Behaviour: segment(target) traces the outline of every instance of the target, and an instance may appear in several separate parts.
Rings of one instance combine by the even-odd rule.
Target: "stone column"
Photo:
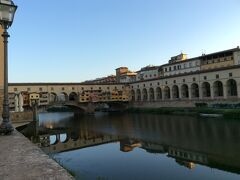
[[[170,88],[169,86],[170,90],[170,100],[174,100],[173,99],[172,87]]]
[[[228,91],[227,93],[227,85],[225,83],[223,86],[223,95],[224,99],[227,99],[228,96],[227,95]]]
[[[213,85],[210,85],[210,89],[211,99],[214,99],[214,90]]]
[[[199,90],[199,99],[203,100],[201,99],[203,99],[203,94],[202,87],[199,83],[199,88],[198,86]]]
[[[191,86],[189,86],[188,89],[189,100],[193,99],[192,98],[192,95]]]
[[[154,92],[154,101],[158,101],[157,96],[157,91],[155,87]]]
[[[240,98],[240,82],[238,83],[237,84],[237,90],[238,98]]]
[[[179,99],[182,99],[183,98],[182,94],[182,90],[181,87],[182,86],[178,87],[179,95]]]

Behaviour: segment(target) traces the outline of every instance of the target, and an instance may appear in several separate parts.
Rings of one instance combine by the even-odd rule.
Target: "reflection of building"
[[[133,149],[137,147],[141,147],[141,143],[137,142],[139,141],[128,139],[121,139],[120,142],[120,150],[124,152],[129,152],[133,150]]]
[[[126,115],[118,115],[113,119],[105,116],[91,117],[81,117],[81,121],[74,121],[75,123],[69,126],[69,120],[68,118],[60,120],[62,123],[56,122],[44,123],[40,132],[42,132],[41,136],[49,136],[44,138],[43,139],[44,149],[49,152],[58,152],[98,145],[113,142],[120,142],[120,150],[126,152],[132,151],[135,147],[140,147],[150,153],[166,154],[170,157],[175,159],[177,163],[188,168],[193,168],[195,164],[199,164],[220,169],[223,170],[240,173],[240,159],[238,155],[240,150],[240,145],[237,143],[240,137],[239,130],[240,123],[237,121],[226,121],[222,120],[217,122],[215,121],[205,121],[190,117],[169,116],[149,115],[143,114],[139,115],[135,114],[132,116]],[[50,142],[47,144],[50,135],[55,139],[50,146]],[[61,139],[64,135],[66,137]],[[158,159],[160,156],[156,156]]]
[[[182,162],[184,165],[192,167],[190,166],[192,166],[191,162],[194,162],[202,164],[208,164],[208,160],[207,156],[200,153],[192,152],[186,150],[180,149],[179,148],[169,147],[168,151],[168,155],[171,157],[177,158],[178,162]]]
[[[176,159],[176,162],[180,165],[184,166],[190,169],[196,168],[195,167],[195,163],[182,160],[178,159]]]

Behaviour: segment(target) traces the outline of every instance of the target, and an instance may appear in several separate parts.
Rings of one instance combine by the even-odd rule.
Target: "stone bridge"
[[[128,108],[128,102],[103,102],[105,103],[99,102],[88,102],[82,103],[75,101],[60,101],[62,102],[57,101],[49,104],[49,107],[60,106],[64,106],[69,107],[74,110],[79,111],[81,111],[87,113],[93,113],[98,110],[102,111],[113,112],[118,111],[116,112],[123,111]]]

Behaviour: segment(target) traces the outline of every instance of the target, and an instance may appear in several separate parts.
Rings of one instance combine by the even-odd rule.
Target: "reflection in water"
[[[190,179],[201,179],[198,173],[207,178],[220,178],[237,179],[240,172],[240,145],[239,141],[240,137],[240,122],[236,121],[220,119],[199,119],[195,117],[183,116],[185,117],[142,114],[128,114],[118,115],[98,114],[95,116],[81,116],[70,114],[51,114],[43,114],[40,119],[40,126],[35,125],[37,133],[29,133],[27,128],[22,132],[39,145],[47,153],[52,154],[59,153],[54,156],[61,159],[70,167],[75,169],[77,176],[79,171],[86,169],[87,178],[94,178],[99,177],[92,172],[97,170],[109,178],[118,179],[129,178],[134,171],[134,176],[143,179],[158,179],[163,173],[166,179],[171,178],[175,179],[179,178]],[[125,174],[118,174],[119,170],[125,169],[121,165],[123,160],[127,169],[133,168],[129,162],[134,159],[135,163],[139,161],[146,163],[151,167],[145,167],[145,171],[135,171],[135,169],[141,170],[143,164],[134,164],[135,168]],[[100,161],[107,161],[111,157],[110,163],[114,163],[120,165],[114,169],[113,164],[105,174],[103,167],[107,165]],[[80,165],[82,169],[77,169],[77,162],[73,159],[84,158],[88,158],[85,163]],[[128,159],[119,159],[113,162],[113,158],[124,156],[119,152],[130,153]],[[222,170],[214,174],[203,168],[204,166]],[[87,167],[92,160],[94,164],[103,163],[102,167],[91,168]],[[180,167],[187,167],[184,169],[194,169],[195,174],[188,174]],[[99,160],[98,152],[100,154],[102,149],[104,149],[105,160]],[[82,149],[78,152],[86,153],[84,157],[77,155],[74,149]],[[150,154],[161,155],[157,163]],[[112,149],[117,146],[115,142],[119,142],[118,153]],[[68,164],[67,158],[69,158],[76,163]],[[205,165],[201,168],[195,168],[196,164]],[[173,157],[175,164],[169,165]],[[177,171],[177,177],[172,171]],[[148,168],[151,173],[146,172]],[[231,172],[236,174],[230,174],[226,172]],[[29,129],[33,129],[31,124]],[[154,167],[159,170],[154,171]],[[142,149],[144,152],[138,151]],[[169,166],[169,169],[165,169]]]

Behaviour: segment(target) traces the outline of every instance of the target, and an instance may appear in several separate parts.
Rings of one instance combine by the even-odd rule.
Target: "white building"
[[[164,76],[168,76],[187,73],[193,72],[200,71],[200,59],[196,58],[197,59],[191,59],[185,60],[181,62],[176,62],[171,64],[167,64],[162,66],[164,72]]]
[[[136,81],[140,81],[145,80],[158,78],[159,76],[159,66],[147,66],[143,68],[139,71],[137,71]]]

